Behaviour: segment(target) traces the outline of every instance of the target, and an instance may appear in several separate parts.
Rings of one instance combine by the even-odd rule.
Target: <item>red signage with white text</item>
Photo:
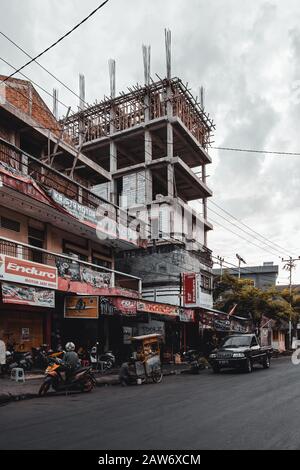
[[[184,305],[191,305],[196,303],[197,295],[197,289],[196,274],[194,273],[184,273],[183,276],[183,285],[184,301]]]
[[[19,283],[32,285],[47,288],[57,289],[58,277],[57,272],[57,268],[55,267],[33,262],[26,260],[4,255],[0,255],[0,280],[10,281]]]

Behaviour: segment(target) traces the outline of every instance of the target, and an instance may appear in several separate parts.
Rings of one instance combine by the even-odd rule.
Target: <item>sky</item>
[[[197,96],[200,85],[205,87],[205,108],[216,123],[213,146],[291,152],[300,152],[299,131],[300,125],[300,3],[296,0],[255,0],[242,2],[238,0],[112,0],[82,26],[40,59],[42,64],[77,93],[79,72],[85,75],[87,102],[91,103],[109,93],[108,58],[116,59],[117,93],[136,83],[143,83],[142,44],[151,44],[151,76],[165,77],[164,27],[170,28],[172,35],[172,75],[188,82],[193,94]],[[209,234],[208,247],[231,263],[238,263],[235,256],[238,252],[250,266],[272,261],[280,266],[278,283],[288,283],[288,272],[283,270],[282,257],[300,256],[299,238],[300,156],[281,156],[209,149],[213,162],[207,169],[208,178],[207,182],[213,191],[211,200],[236,218],[234,219],[209,202],[209,217],[215,228]],[[0,30],[32,55],[36,55],[66,32],[99,5],[100,1],[62,0],[1,0]],[[59,89],[59,100],[77,110],[78,99],[34,63],[23,70],[25,75],[52,93],[54,87]],[[29,59],[0,34],[0,57],[16,67],[23,65]],[[13,70],[0,59],[0,74],[9,74]],[[293,281],[300,284],[300,260],[293,272]],[[52,107],[52,99],[38,88],[45,101]],[[250,230],[236,220],[241,221],[258,233],[244,233]],[[67,108],[60,104],[59,115],[65,114]],[[267,237],[263,241],[258,234]]]

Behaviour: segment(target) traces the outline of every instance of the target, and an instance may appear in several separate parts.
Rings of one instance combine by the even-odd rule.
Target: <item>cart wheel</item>
[[[160,383],[162,381],[163,375],[161,370],[156,370],[158,371],[154,371],[152,375],[152,379],[154,383]]]

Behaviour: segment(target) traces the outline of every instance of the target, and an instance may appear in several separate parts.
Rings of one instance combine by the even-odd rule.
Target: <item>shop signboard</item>
[[[53,289],[57,289],[58,276],[57,273],[57,268],[52,266],[42,264],[26,260],[5,255],[0,255],[0,280],[9,281],[41,287]]]
[[[55,290],[37,288],[37,287],[23,285],[3,282],[2,285],[2,299],[3,303],[16,304],[37,306],[55,308]]]
[[[194,310],[190,309],[179,308],[179,315],[180,321],[185,322],[194,322]]]
[[[75,318],[92,319],[96,319],[99,317],[98,304],[98,296],[75,296],[66,296],[65,301],[64,318]]]
[[[162,321],[155,320],[151,318],[148,323],[139,323],[138,326],[138,333],[139,335],[158,334],[162,335],[164,338],[165,334],[165,323]]]
[[[110,272],[99,272],[87,267],[81,265],[80,270],[80,277],[81,281],[91,285],[96,288],[100,288],[111,287],[112,275]]]
[[[213,324],[215,329],[215,330],[220,331],[230,331],[231,327],[231,324],[229,320],[217,319],[215,319]]]
[[[183,273],[183,302],[185,306],[192,307],[200,307],[209,309],[213,307],[213,302],[212,293],[208,291],[205,287],[201,285],[201,273]]]
[[[111,300],[113,304],[120,313],[124,315],[131,316],[135,316],[137,313],[137,304],[136,300],[132,299],[112,298]]]
[[[184,300],[184,304],[187,305],[196,304],[197,285],[196,284],[196,273],[183,273],[183,284]]]
[[[179,315],[179,307],[166,304],[163,304],[146,301],[137,301],[137,310],[140,311],[148,313],[162,315],[174,317],[178,317]]]

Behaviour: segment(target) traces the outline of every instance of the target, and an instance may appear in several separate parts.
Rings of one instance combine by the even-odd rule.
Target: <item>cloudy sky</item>
[[[172,30],[172,75],[187,80],[195,95],[202,84],[206,91],[206,109],[215,120],[216,128],[214,146],[294,152],[300,152],[299,132],[300,122],[300,5],[297,0],[255,0],[245,2],[231,0],[110,0],[108,4],[79,29],[43,57],[40,62],[77,93],[79,73],[84,73],[86,81],[86,101],[93,102],[109,92],[107,59],[114,58],[117,63],[117,92],[143,79],[141,43],[151,44],[151,73],[165,76],[164,27]],[[209,238],[209,245],[216,255],[223,255],[229,262],[236,263],[235,253],[240,253],[250,266],[271,260],[282,267],[281,256],[300,255],[299,238],[300,156],[274,156],[211,149],[213,163],[208,169],[208,182],[214,193],[213,201],[270,241],[262,240],[258,234],[241,232],[250,230],[210,203],[211,209],[227,218],[229,222],[213,212],[208,213],[216,228]],[[101,2],[97,0],[85,2],[78,0],[1,0],[0,30],[31,54],[36,55],[72,27]],[[35,65],[25,68],[23,73],[51,92],[54,87],[59,87],[59,100],[76,109],[77,98]],[[0,56],[17,68],[27,61],[26,56],[0,35]],[[12,69],[0,60],[0,74],[11,73]],[[286,284],[289,274],[281,269],[278,282]],[[293,280],[300,283],[300,261]],[[41,91],[46,102],[51,106],[51,98]],[[59,110],[62,116],[66,111],[62,104]],[[224,227],[238,233],[239,237],[228,231]]]

